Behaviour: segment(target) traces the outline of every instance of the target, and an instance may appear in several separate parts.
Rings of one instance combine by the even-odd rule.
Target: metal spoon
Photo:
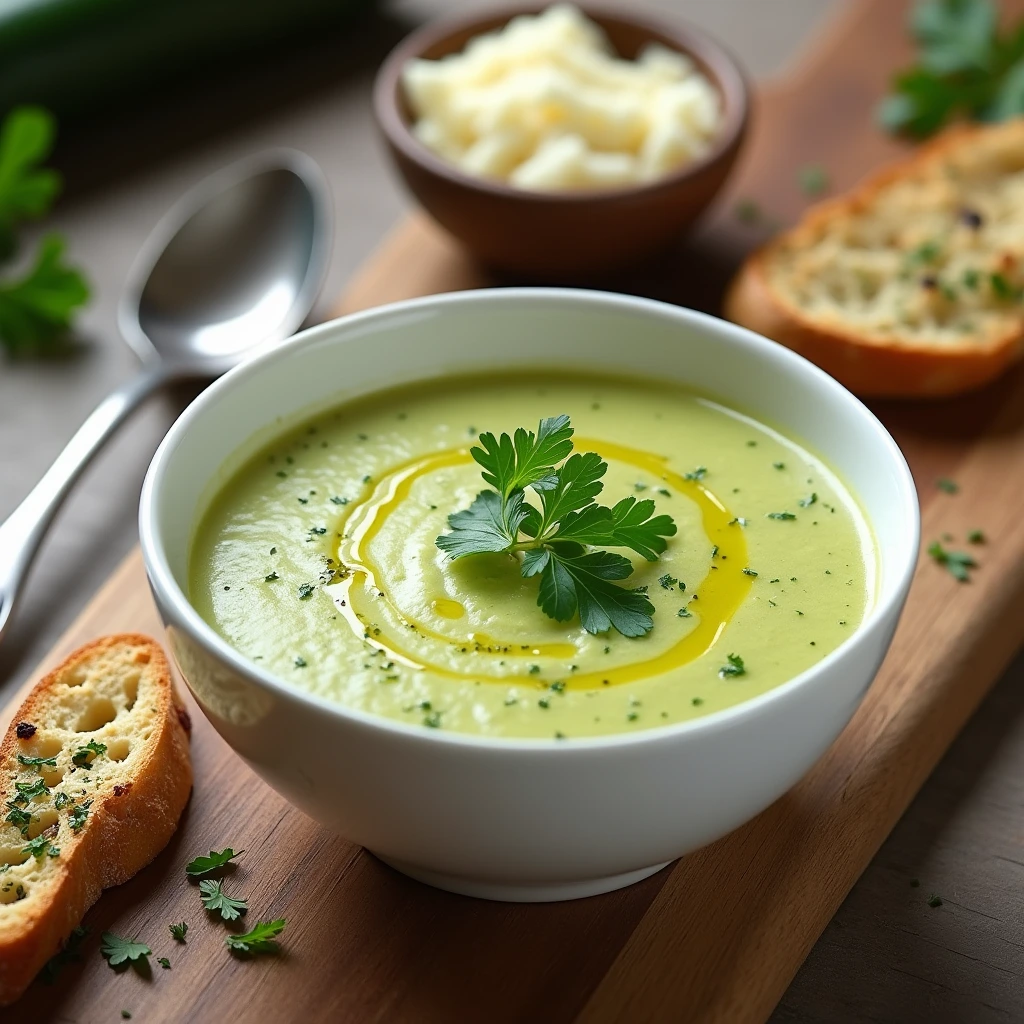
[[[0,638],[18,600],[20,587],[50,523],[78,476],[111,434],[145,397],[170,382],[189,378],[214,379],[257,350],[276,344],[296,331],[310,313],[326,272],[331,242],[330,206],[324,177],[310,158],[294,150],[274,150],[232,165],[195,186],[163,217],[137,257],[121,299],[118,316],[121,333],[143,362],[141,372],[106,398],[90,415],[32,491],[0,527]]]

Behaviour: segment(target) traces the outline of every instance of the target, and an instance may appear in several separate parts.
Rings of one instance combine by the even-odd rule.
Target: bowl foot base
[[[401,873],[431,886],[463,895],[503,902],[551,902],[582,898],[616,890],[642,880],[664,868],[668,862],[614,875],[574,881],[510,883],[495,882],[440,873],[398,860],[374,854],[382,861]]]

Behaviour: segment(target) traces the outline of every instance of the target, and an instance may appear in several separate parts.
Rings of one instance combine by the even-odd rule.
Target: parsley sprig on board
[[[610,509],[593,501],[602,490],[607,464],[595,453],[573,453],[572,428],[567,414],[541,420],[536,434],[519,427],[513,435],[479,434],[480,445],[470,452],[483,469],[483,480],[494,489],[480,492],[469,508],[448,516],[452,532],[438,537],[435,544],[454,559],[480,553],[522,554],[521,572],[524,577],[540,576],[538,604],[549,617],[565,622],[578,612],[583,629],[595,634],[614,628],[629,638],[644,635],[652,629],[654,608],[642,590],[619,585],[632,574],[632,564],[627,557],[599,548],[626,547],[655,562],[677,528],[669,515],[654,516],[654,501],[625,497]],[[539,507],[526,501],[527,487],[539,498]]]
[[[33,262],[22,275],[0,281],[0,343],[11,355],[39,355],[56,348],[65,336],[75,310],[89,299],[89,289],[82,274],[63,262],[64,241],[52,234],[42,238]],[[61,187],[61,179],[55,170],[40,167],[52,150],[56,124],[49,113],[37,107],[21,107],[12,111],[0,126],[0,264],[12,259],[18,252],[17,229],[23,222],[40,218],[48,212]]]
[[[878,113],[884,127],[919,139],[931,135],[952,119],[963,116],[981,121],[1001,121],[1024,113],[1024,21],[999,32],[997,6],[990,0],[918,0],[911,12],[910,30],[918,46],[918,63],[894,76],[891,93],[884,99]]]

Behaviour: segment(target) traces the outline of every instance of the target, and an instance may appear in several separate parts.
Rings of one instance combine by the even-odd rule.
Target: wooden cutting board
[[[105,894],[89,915],[83,963],[66,969],[57,987],[34,987],[22,1007],[36,1020],[111,1021],[125,1008],[138,1020],[562,1021],[764,1022],[811,946],[935,764],[1010,659],[1024,635],[1024,520],[1020,514],[1024,460],[1024,374],[1017,372],[981,396],[929,405],[879,404],[877,410],[908,456],[920,489],[926,543],[948,531],[961,541],[967,529],[982,528],[989,539],[972,582],[964,585],[924,558],[891,653],[855,719],[807,777],[761,816],[724,839],[626,890],[573,903],[519,906],[483,902],[435,891],[400,876],[357,848],[328,834],[272,793],[225,745],[197,712],[193,746],[197,784],[181,828],[164,854],[129,883]],[[713,310],[728,274],[766,228],[740,224],[732,211],[738,198],[754,199],[773,221],[791,221],[806,202],[797,185],[798,167],[819,161],[840,190],[901,149],[872,126],[871,113],[891,70],[909,58],[902,27],[907,4],[890,0],[854,0],[787,78],[760,93],[753,133],[729,195],[677,259],[656,273],[617,286]],[[353,283],[341,307],[347,311],[413,295],[492,284],[427,220],[415,216],[394,232]],[[245,850],[230,887],[249,899],[251,921],[287,917],[281,957],[245,963],[232,960],[223,946],[223,928],[207,918],[182,868],[193,855],[228,845]],[[83,641],[120,629],[161,633],[137,552],[131,555],[48,657],[40,672]],[[144,940],[172,969],[114,974],[98,956],[98,935],[106,929]],[[167,925],[189,921],[188,945],[173,944]],[[956,479],[960,493],[948,495],[934,486],[940,476]],[[1024,0],[1016,0],[1006,13],[1024,14]]]

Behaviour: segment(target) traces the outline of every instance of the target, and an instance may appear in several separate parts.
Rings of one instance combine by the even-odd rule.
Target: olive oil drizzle
[[[344,579],[326,588],[348,625],[370,645],[382,651],[389,659],[411,668],[454,679],[550,686],[551,679],[543,675],[497,675],[481,669],[476,658],[463,672],[425,662],[372,623],[372,616],[355,608],[355,601],[376,596],[399,627],[475,654],[570,659],[579,653],[573,644],[525,644],[506,642],[474,632],[462,642],[405,617],[388,595],[382,573],[367,555],[368,544],[391,512],[407,499],[417,479],[441,469],[473,461],[468,448],[462,448],[412,458],[378,481],[370,492],[350,505],[346,519],[348,525],[338,549],[338,561],[351,572]],[[602,440],[576,438],[576,449],[597,452],[602,458],[629,464],[658,478],[697,504],[711,555],[707,574],[696,588],[688,606],[695,626],[671,648],[653,657],[599,671],[574,673],[563,681],[566,689],[587,690],[621,684],[664,673],[700,658],[712,649],[748,594],[754,581],[742,571],[748,562],[746,540],[738,520],[700,479],[688,478],[667,468],[667,457]],[[645,639],[632,640],[642,652]]]

